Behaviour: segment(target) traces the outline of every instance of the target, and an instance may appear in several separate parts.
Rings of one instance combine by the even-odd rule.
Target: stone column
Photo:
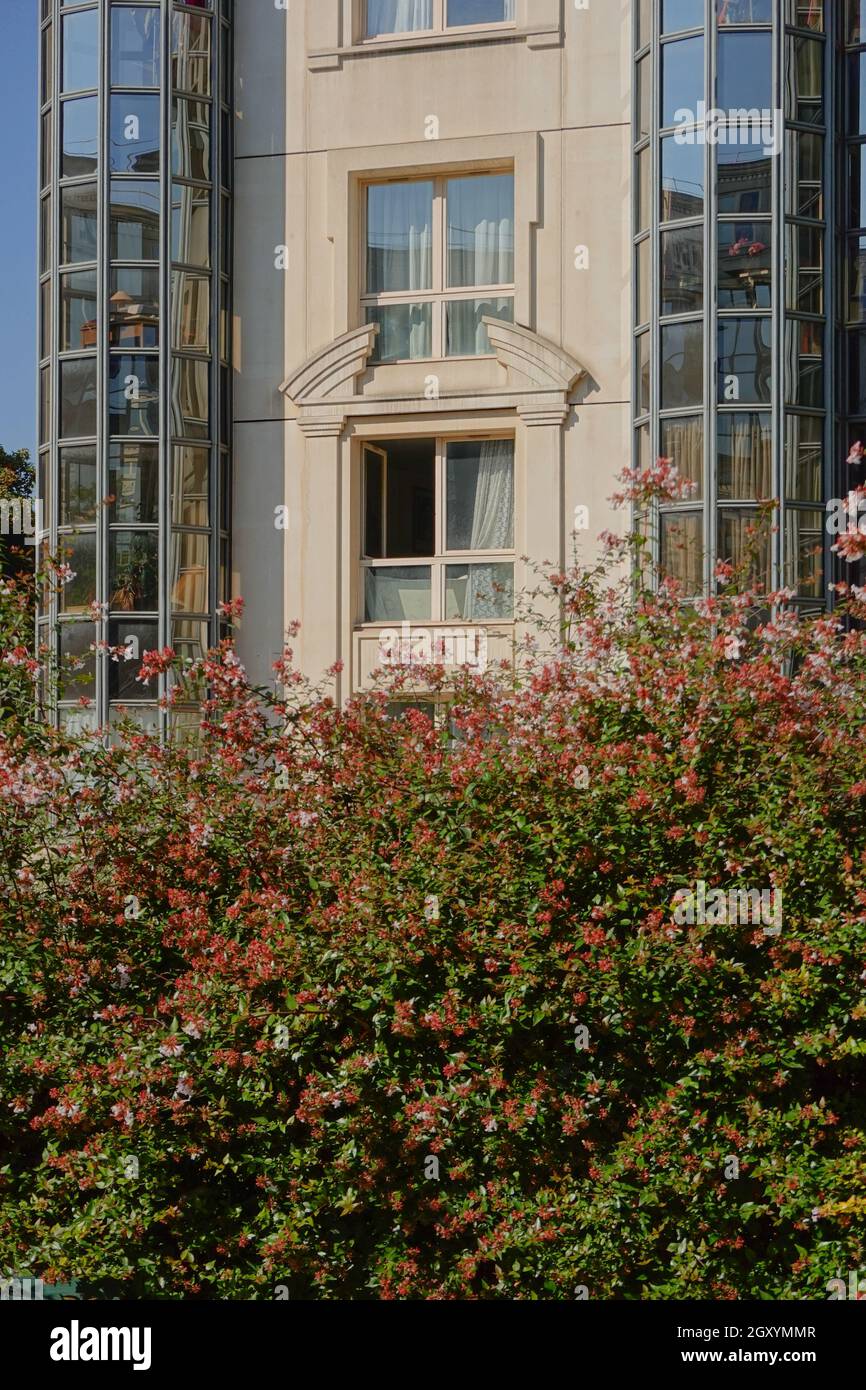
[[[345,424],[345,415],[302,414],[298,421],[305,440],[303,514],[288,532],[288,544],[300,546],[302,551],[301,574],[302,591],[293,607],[305,616],[305,622],[295,647],[305,674],[318,684],[326,670],[343,656],[342,634],[347,615],[343,613],[342,499],[342,436]],[[345,677],[336,677],[329,687],[336,701],[341,701]]]
[[[538,574],[531,568],[527,575],[527,588],[536,588],[547,574],[562,570],[564,562],[563,480],[563,431],[570,409],[563,399],[562,403],[518,406],[518,414],[524,426],[525,472],[525,551],[532,565],[542,567]],[[532,608],[549,621],[558,618],[559,605],[553,596],[539,596],[532,600]],[[521,542],[517,539],[519,554]]]

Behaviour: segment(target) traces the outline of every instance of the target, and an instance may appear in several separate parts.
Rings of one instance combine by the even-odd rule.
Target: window
[[[160,82],[160,15],[158,9],[148,6],[125,8],[114,6],[111,12],[111,79],[114,86],[158,87]]]
[[[410,439],[365,444],[363,452],[363,531],[364,620],[368,622],[463,622],[512,620],[514,607],[514,444],[510,438],[475,440]]]
[[[398,34],[439,32],[451,28],[513,23],[515,19],[515,0],[366,0],[366,38],[373,38]]]
[[[368,185],[366,192],[366,257],[363,303],[366,321],[380,324],[373,360],[384,361],[490,354],[491,350],[483,319],[485,315],[513,322],[514,290],[514,175],[509,172]]]

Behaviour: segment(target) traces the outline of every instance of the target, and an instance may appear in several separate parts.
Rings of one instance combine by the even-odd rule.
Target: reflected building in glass
[[[218,607],[227,583],[230,464],[228,343],[225,328],[229,312],[231,6],[225,1],[70,4],[67,0],[39,0],[41,33],[39,494],[45,506],[46,542],[74,574],[58,593],[46,594],[39,616],[40,637],[86,662],[86,680],[67,684],[56,714],[63,725],[103,727],[127,713],[146,729],[182,728],[191,716],[180,708],[168,719],[156,703],[164,690],[136,681],[143,652],[170,645],[182,655],[199,656],[219,637]]]
[[[738,564],[751,554],[752,575],[770,587],[789,586],[805,609],[824,604],[835,565],[824,523],[824,503],[857,481],[844,474],[845,416],[857,407],[856,391],[845,400],[843,364],[851,358],[837,331],[835,305],[842,302],[840,233],[832,214],[844,174],[838,114],[844,109],[860,134],[866,132],[853,106],[860,71],[848,70],[848,91],[843,93],[838,58],[844,9],[849,30],[863,5],[812,0],[638,0],[634,8],[637,101],[635,105],[635,456],[643,466],[658,455],[671,458],[696,487],[691,500],[659,509],[654,528],[662,568],[694,595],[709,590],[717,560]],[[762,502],[778,500],[774,531],[757,543],[752,531]],[[848,262],[855,277],[860,254],[852,242]],[[858,173],[850,159],[852,189]]]

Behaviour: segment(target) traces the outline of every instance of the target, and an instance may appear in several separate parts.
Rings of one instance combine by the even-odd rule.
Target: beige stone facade
[[[588,528],[578,535],[582,555],[592,556],[597,533],[624,525],[606,502],[629,455],[631,382],[630,94],[631,6],[626,0],[594,0],[584,9],[567,0],[516,0],[507,24],[366,39],[363,0],[294,0],[285,11],[269,0],[243,0],[251,14],[236,30],[233,588],[249,600],[239,649],[253,679],[266,683],[291,619],[303,624],[296,648],[304,672],[316,678],[339,659],[344,668],[333,689],[340,700],[370,682],[386,621],[365,620],[363,451],[382,441],[436,440],[437,457],[449,441],[513,439],[513,564],[516,589],[528,581],[522,556],[561,566],[573,553],[575,508],[586,507]],[[440,181],[499,172],[513,174],[513,322],[483,315],[490,351],[475,355],[427,355],[412,360],[376,361],[379,325],[365,310],[365,190],[369,184],[406,179]],[[493,657],[510,651],[512,623],[486,621]],[[435,601],[426,628],[454,621]]]

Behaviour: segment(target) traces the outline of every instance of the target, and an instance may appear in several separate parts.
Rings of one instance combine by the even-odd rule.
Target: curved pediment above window
[[[413,409],[435,412],[438,405],[459,406],[462,393],[452,390],[432,400],[427,396],[392,398],[358,390],[358,378],[368,370],[379,325],[372,322],[338,337],[295,370],[280,387],[281,391],[304,416],[323,407],[339,407],[348,415],[363,407],[364,413],[375,409],[378,402],[390,401],[392,413],[397,407],[410,414]],[[474,384],[465,392],[465,403],[474,407],[510,406],[518,408],[528,403],[565,405],[576,385],[590,373],[566,351],[526,327],[491,317],[483,319],[496,360],[505,373],[503,385],[480,390]],[[423,377],[432,370],[430,361],[417,363]]]

